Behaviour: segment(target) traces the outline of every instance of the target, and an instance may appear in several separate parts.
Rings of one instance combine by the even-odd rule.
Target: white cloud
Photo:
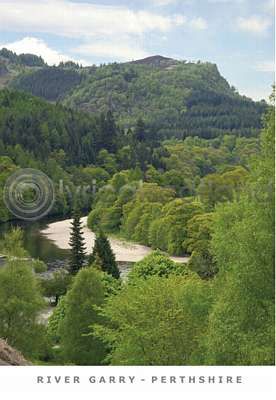
[[[38,39],[34,37],[26,37],[21,40],[10,43],[0,44],[0,48],[4,47],[18,54],[26,53],[35,54],[42,57],[49,65],[59,64],[62,61],[68,61],[73,59],[74,62],[73,57],[63,54],[56,50],[52,49],[42,40]],[[81,60],[74,60],[84,65],[88,64],[85,61]]]
[[[232,3],[231,4],[235,3],[237,4],[241,4],[245,2],[245,0],[208,0],[209,3],[217,4],[221,3],[222,4]]]
[[[271,73],[275,72],[275,62],[273,61],[265,61],[258,63],[255,68],[257,71]]]
[[[237,26],[240,30],[251,33],[258,34],[264,34],[271,25],[271,20],[267,18],[255,16],[251,16],[249,17],[242,17],[238,18],[237,22]]]
[[[203,30],[207,29],[207,25],[208,27],[206,20],[201,17],[197,17],[199,18],[195,18],[190,21],[190,26],[195,29],[198,30]]]
[[[112,60],[116,59],[118,61],[127,61],[144,58],[150,55],[141,47],[132,43],[128,43],[128,41],[117,41],[113,40],[107,41],[97,40],[99,41],[92,41],[92,43],[86,43],[81,45],[73,51],[79,54],[88,58],[93,58],[93,56],[104,57]]]
[[[154,4],[152,5],[160,6],[164,6],[172,4],[178,2],[178,0],[151,0],[150,3]]]
[[[206,29],[207,24],[203,18],[194,18],[188,21],[186,16],[180,14],[162,15],[158,13],[144,10],[135,11],[123,6],[107,6],[71,0],[0,0],[0,25],[2,31],[19,32],[28,36],[30,31],[39,34],[51,34],[80,41],[72,53],[80,54],[89,60],[93,60],[93,56],[101,56],[121,60],[126,60],[145,57],[149,54],[143,48],[144,39],[146,34],[155,33],[162,37],[177,27],[184,26],[198,30]],[[8,44],[13,51],[20,52],[29,52],[42,55],[49,64],[57,63],[61,60],[67,60],[73,58],[48,47],[46,43],[35,38],[28,37],[17,42]],[[177,0],[155,0],[155,4],[164,5]]]
[[[100,35],[134,34],[139,35],[147,32],[154,31],[166,32],[174,28],[178,16],[165,16],[146,11],[134,11],[125,7],[113,6],[105,6],[82,2],[78,3],[64,0],[1,0],[0,5],[0,22],[1,30],[8,31],[49,33],[73,38],[90,37]]]
[[[173,19],[175,27],[176,26],[178,26],[185,25],[187,21],[187,18],[183,15],[174,15]]]

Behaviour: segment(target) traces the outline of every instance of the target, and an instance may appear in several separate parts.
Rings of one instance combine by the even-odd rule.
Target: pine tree
[[[111,248],[110,243],[108,239],[101,230],[96,236],[96,238],[93,250],[89,260],[90,264],[94,264],[96,266],[101,268],[105,272],[111,275],[117,279],[121,276],[116,261],[115,256]]]
[[[111,111],[108,111],[106,114],[102,113],[100,117],[100,134],[98,138],[97,145],[98,149],[102,149],[103,148],[107,150],[108,152],[112,153],[116,151],[116,145],[117,129],[114,117]]]
[[[73,217],[73,221],[71,224],[71,231],[69,244],[71,248],[71,253],[69,269],[72,274],[76,274],[84,265],[85,259],[85,247],[82,228],[81,221],[80,213],[78,209],[75,209]]]
[[[139,118],[136,124],[134,131],[134,137],[138,142],[142,142],[146,141],[147,137],[146,130],[146,126],[144,121],[142,120],[144,119]]]

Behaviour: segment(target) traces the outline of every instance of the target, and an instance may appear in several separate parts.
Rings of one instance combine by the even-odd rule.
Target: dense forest
[[[54,183],[57,198],[51,215],[73,217],[70,241],[71,252],[68,267],[45,276],[48,267],[40,260],[31,259],[23,244],[23,232],[19,229],[10,230],[0,241],[0,253],[6,256],[5,265],[0,267],[0,336],[35,364],[94,365],[272,365],[274,361],[274,157],[275,107],[264,102],[257,103],[240,95],[221,77],[216,66],[209,63],[191,63],[156,57],[131,63],[84,67],[69,62],[50,68],[39,58],[29,55],[19,56],[3,49],[0,53],[0,84],[5,87],[0,90],[0,223],[14,218],[4,205],[2,194],[7,177],[21,168],[34,168],[47,174]],[[149,246],[154,249],[148,256],[133,265],[127,277],[122,279],[107,234]],[[80,216],[88,213],[88,226],[96,235],[95,248],[85,251]],[[54,299],[53,311],[46,325],[39,320],[50,298]],[[186,264],[176,264],[169,255],[190,256]]]
[[[209,63],[179,61],[158,56],[151,57],[133,62],[120,64],[116,63],[98,66],[83,67],[71,62],[63,63],[57,66],[51,67],[41,63],[40,59],[26,55],[19,56],[4,49],[0,52],[0,64],[6,66],[8,76],[10,71],[11,78],[5,81],[9,82],[9,86],[18,90],[22,90],[50,101],[59,101],[72,108],[93,113],[112,111],[118,123],[125,128],[133,128],[139,119],[143,119],[149,128],[154,130],[155,137],[163,139],[173,137],[182,139],[188,136],[197,136],[208,139],[229,134],[247,136],[256,136],[261,127],[261,116],[266,108],[266,102],[255,102],[248,98],[239,95],[220,74],[216,65]]]
[[[192,251],[192,257],[188,265],[175,264],[159,249],[134,265],[126,281],[121,281],[118,275],[114,258],[107,239],[100,230],[89,265],[74,264],[74,269],[69,274],[61,271],[49,279],[41,279],[39,272],[44,269],[40,261],[23,261],[18,257],[27,257],[22,245],[22,234],[19,230],[11,231],[1,242],[1,251],[8,255],[6,266],[0,269],[0,335],[36,364],[96,365],[274,365],[274,242],[273,236],[274,214],[274,109],[266,116],[265,127],[260,137],[259,152],[247,160],[247,173],[239,169],[240,181],[231,188],[231,196],[227,198],[224,191],[217,190],[222,197],[215,200],[204,191],[203,199],[187,197],[174,199],[174,190],[160,187],[155,183],[146,183],[131,196],[132,207],[125,205],[126,219],[139,205],[139,200],[148,214],[139,214],[144,223],[138,222],[129,225],[142,227],[145,232],[152,215],[159,216],[156,223],[161,229],[160,239],[165,239],[169,217],[181,217],[181,225],[176,227],[178,244],[183,240]],[[45,303],[43,296],[54,295],[57,299],[57,305],[46,326],[38,322],[37,316]],[[79,217],[76,213],[72,229],[72,261],[83,252]],[[117,188],[129,175],[116,172],[113,184]],[[219,182],[220,173],[206,176],[216,175],[215,183]],[[126,187],[121,197],[128,197]],[[234,195],[233,190],[238,190],[239,196]],[[212,201],[206,203],[205,197]]]
[[[158,136],[164,138],[172,137],[183,138],[187,136],[197,136],[205,138],[213,138],[228,133],[250,136],[256,134],[260,127],[260,118],[265,108],[265,103],[255,103],[245,97],[240,96],[236,92],[219,73],[216,65],[209,63],[193,63],[172,61],[172,65],[165,67],[156,67],[151,58],[149,63],[114,64],[101,67],[91,72],[91,76],[65,98],[65,104],[71,106],[91,111],[111,109],[120,122],[125,126],[132,127],[138,118],[143,118],[150,127],[154,128]]]
[[[82,79],[82,75],[78,72],[72,69],[67,68],[49,67],[45,67],[31,73],[27,73],[19,77],[13,81],[12,86],[17,89],[30,93],[34,95],[45,99],[49,101],[56,101],[60,100],[69,92],[75,87],[81,83]]]
[[[162,142],[156,138],[154,129],[146,125],[143,120],[139,119],[133,129],[124,130],[117,124],[111,112],[93,115],[68,109],[61,105],[53,105],[27,94],[14,91],[2,90],[0,94],[0,140],[1,158],[3,165],[1,172],[2,182],[12,170],[18,167],[25,168],[29,167],[39,169],[46,173],[58,187],[60,181],[70,188],[71,194],[76,193],[78,185],[89,186],[91,190],[79,194],[81,207],[84,211],[89,209],[93,200],[94,210],[90,218],[91,224],[99,220],[107,231],[127,230],[127,236],[150,245],[149,239],[130,231],[127,227],[131,222],[127,219],[125,206],[127,202],[131,208],[135,202],[133,190],[127,189],[129,193],[123,194],[124,187],[128,185],[136,187],[141,179],[144,183],[144,192],[140,187],[141,197],[149,196],[151,190],[157,195],[149,201],[159,209],[162,202],[162,191],[169,194],[168,199],[173,200],[178,197],[201,196],[207,210],[215,205],[216,199],[208,199],[208,184],[219,187],[213,196],[231,198],[231,184],[235,189],[240,185],[245,177],[249,157],[259,152],[259,137],[238,137],[234,135],[227,135],[211,140],[189,137],[184,140],[173,139]],[[65,215],[71,210],[73,198],[67,192],[59,193],[53,214]],[[106,183],[108,187],[92,198],[92,182],[96,182],[98,190]],[[230,183],[224,194],[219,188],[223,179]],[[9,217],[2,204],[1,211],[1,220],[6,221]],[[115,185],[115,193],[105,193],[113,184]],[[185,249],[178,249],[175,254],[182,253]],[[139,206],[142,212],[142,203],[138,200]],[[161,246],[163,250],[168,250],[167,246]],[[145,199],[145,211],[148,206]],[[134,216],[135,206],[131,212]]]
[[[76,191],[76,187],[84,183],[89,184],[94,179],[108,179],[109,173],[99,166],[105,162],[105,158],[109,159],[109,152],[104,148],[109,146],[109,141],[115,140],[116,131],[114,121],[111,114],[95,117],[68,110],[61,106],[53,106],[44,101],[26,94],[1,90],[0,95],[0,129],[1,181],[5,180],[12,170],[18,167],[39,169],[46,173],[55,183],[57,187],[61,180],[64,186],[69,187],[68,191],[57,192],[57,201],[53,212],[65,216],[71,208],[73,195]],[[84,198],[80,199],[83,209],[91,206],[91,196],[88,191],[84,193]],[[106,141],[106,145],[102,145],[104,138],[109,136],[110,125],[114,125],[114,137]],[[2,204],[1,209],[1,221],[9,220],[9,215]],[[113,159],[110,154],[112,164]]]

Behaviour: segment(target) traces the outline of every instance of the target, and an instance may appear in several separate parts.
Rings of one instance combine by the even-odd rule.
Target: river
[[[48,264],[66,261],[69,257],[69,244],[71,219],[57,221],[51,220],[47,220],[35,222],[16,221],[0,225],[0,235],[2,235],[13,227],[18,226],[22,228],[24,233],[24,245],[26,249],[33,258],[38,258]],[[109,237],[111,245],[118,262],[127,263],[131,263],[139,261],[152,252],[152,248],[138,244],[131,243],[117,238]],[[83,217],[82,221],[85,244],[87,249],[87,253],[91,253],[93,246],[95,237],[94,233],[89,230],[86,225],[87,217]],[[188,257],[171,257],[175,262],[184,263],[188,261]]]

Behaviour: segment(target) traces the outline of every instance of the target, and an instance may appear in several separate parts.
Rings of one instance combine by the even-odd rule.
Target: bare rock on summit
[[[179,63],[176,60],[158,55],[154,55],[156,56],[151,56],[143,59],[130,62],[130,64],[150,65],[155,67],[159,67],[164,68],[169,67],[173,65],[177,65]]]
[[[19,352],[10,346],[9,346],[5,340],[1,339],[0,340],[0,366],[24,366],[31,365]]]

